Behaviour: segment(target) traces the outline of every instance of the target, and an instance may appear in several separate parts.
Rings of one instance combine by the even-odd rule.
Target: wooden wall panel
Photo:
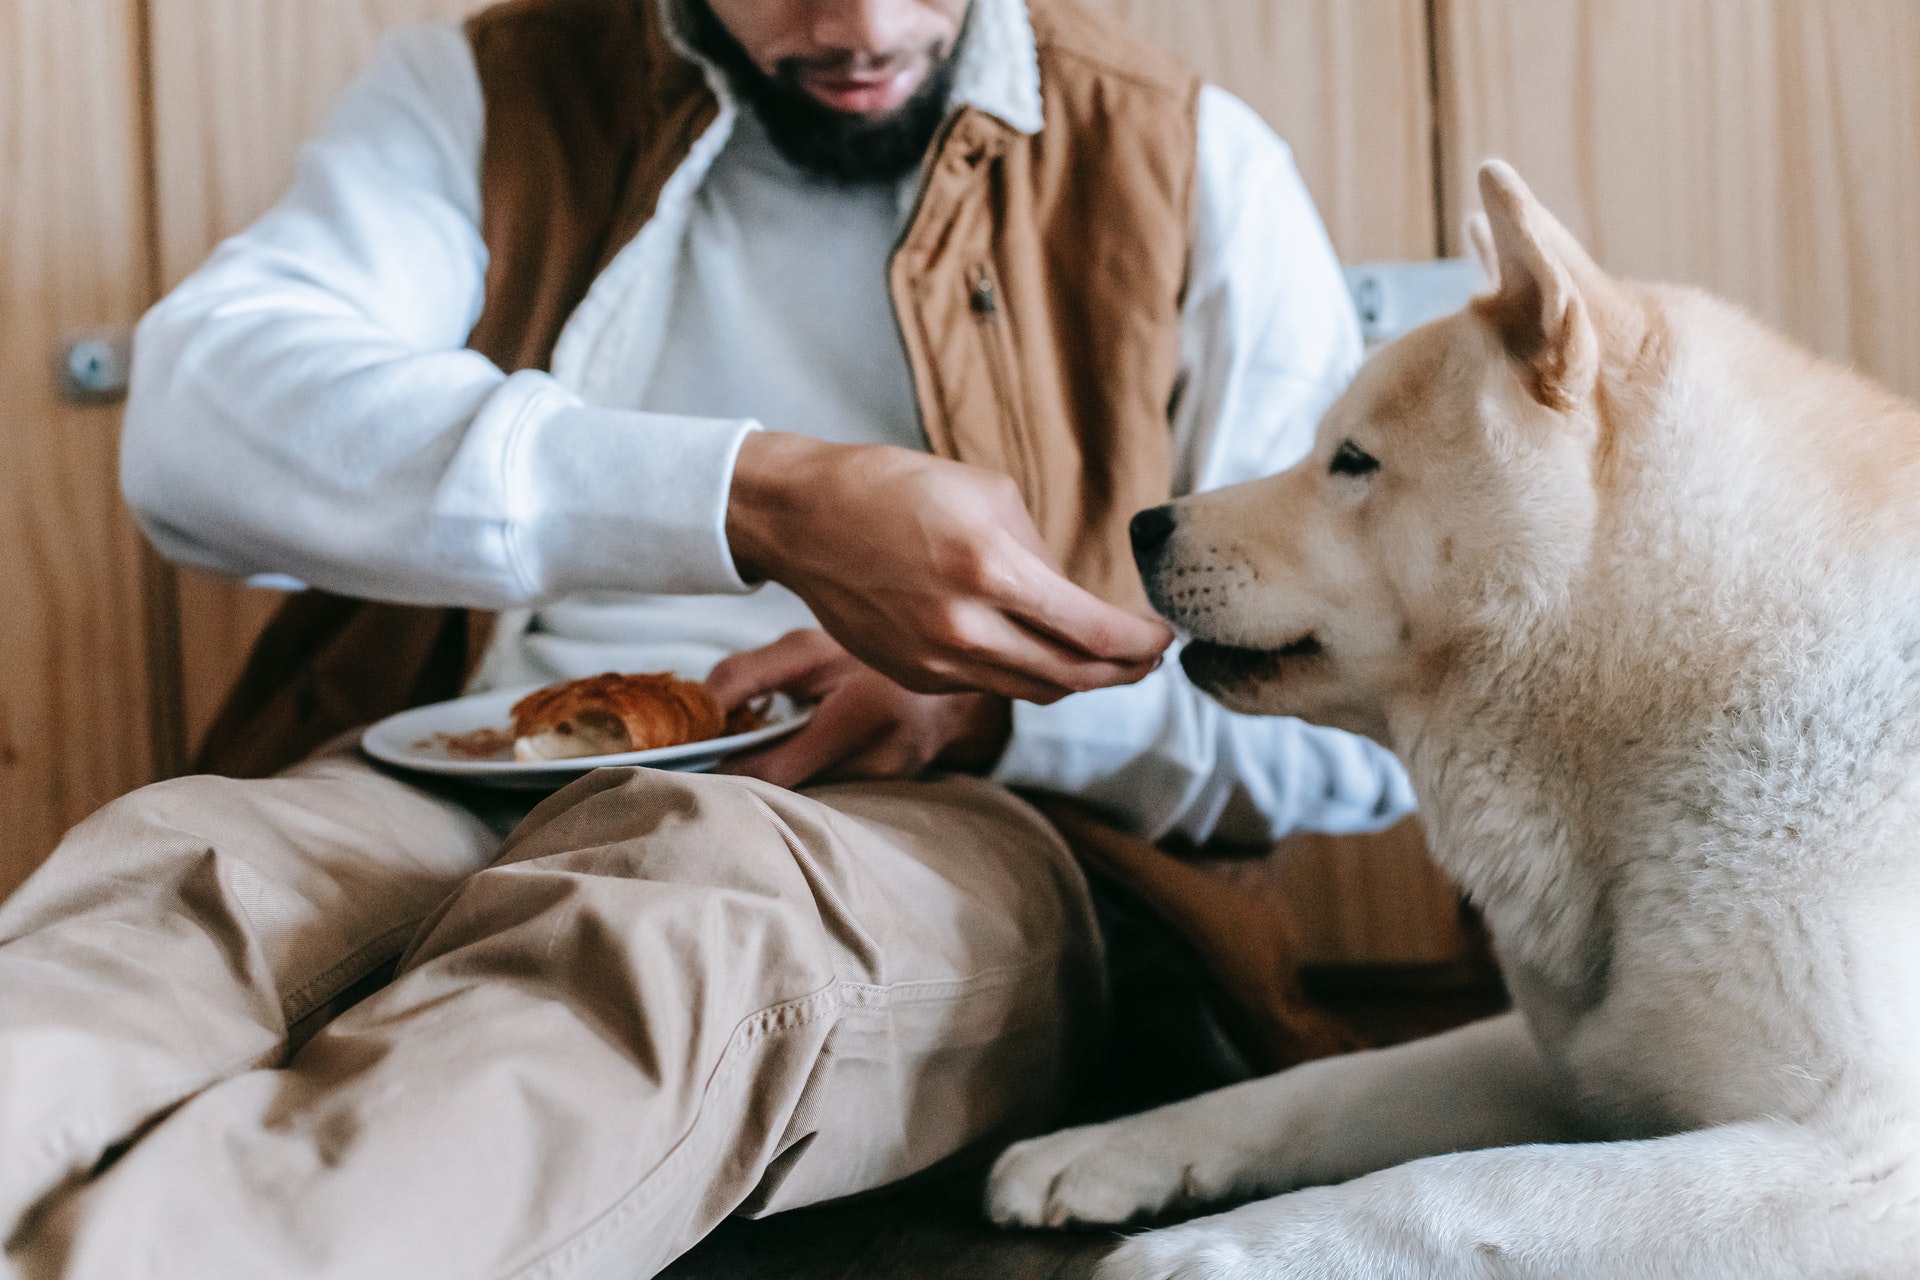
[[[1411,817],[1385,832],[1335,837],[1306,832],[1287,839],[1276,852],[1278,886],[1298,925],[1303,963],[1347,963],[1440,964],[1458,962],[1468,954],[1457,890],[1428,856],[1424,828]]]
[[[1437,246],[1426,0],[1096,0],[1096,6],[1122,17],[1150,38],[1187,58],[1204,76],[1248,102],[1288,141],[1341,257],[1348,262],[1433,257]]]
[[[1470,946],[1455,889],[1427,855],[1424,830],[1417,818],[1408,818],[1385,832],[1340,836],[1300,832],[1281,841],[1267,856],[1201,856],[1201,867],[1251,893],[1274,894],[1285,903],[1296,928],[1300,962],[1318,965],[1388,964],[1401,965],[1452,965],[1469,958]]]
[[[160,266],[164,285],[170,288],[199,264],[220,240],[249,224],[272,205],[289,184],[296,147],[320,128],[331,103],[386,32],[406,24],[455,18],[483,6],[484,0],[151,0]],[[189,569],[178,572],[183,695],[189,744],[198,742],[280,597]]]
[[[1486,154],[1504,155],[1608,268],[1625,275],[1699,283],[1734,299],[1824,354],[1851,361],[1911,396],[1920,390],[1920,243],[1920,7],[1907,0],[1494,0],[1438,0],[1444,149],[1450,189],[1460,193],[1445,212],[1455,244],[1463,209],[1475,201],[1471,171]]]
[[[143,547],[117,496],[118,411],[68,405],[55,393],[54,355],[68,335],[132,323],[151,292],[144,177],[137,10],[132,0],[61,0],[57,3],[0,4],[0,725],[0,898],[36,867],[66,828],[114,796],[150,779],[153,768],[144,600],[149,575]]]

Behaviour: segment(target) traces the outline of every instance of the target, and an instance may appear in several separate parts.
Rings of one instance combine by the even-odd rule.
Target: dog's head
[[[1140,514],[1133,528],[1136,557],[1154,606],[1192,638],[1181,659],[1193,681],[1235,711],[1292,715],[1384,737],[1386,712],[1397,696],[1433,684],[1464,645],[1508,642],[1564,597],[1586,554],[1596,508],[1597,380],[1609,350],[1638,344],[1644,323],[1627,291],[1606,277],[1504,163],[1489,161],[1479,178],[1487,219],[1476,226],[1476,244],[1497,288],[1461,312],[1418,329],[1376,354],[1324,418],[1311,456],[1286,473],[1193,497]]]

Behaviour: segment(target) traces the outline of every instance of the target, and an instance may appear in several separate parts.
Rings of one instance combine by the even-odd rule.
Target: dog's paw
[[[1405,1275],[1427,1278],[1433,1273],[1401,1270],[1391,1252],[1373,1248],[1348,1218],[1336,1189],[1316,1189],[1251,1204],[1230,1212],[1133,1237],[1102,1262],[1095,1280],[1294,1280],[1394,1280]]]
[[[1217,1195],[1201,1167],[1207,1155],[1204,1144],[1188,1143],[1149,1116],[1064,1131],[1014,1145],[997,1160],[988,1181],[987,1212],[994,1221],[1005,1226],[1057,1228],[1072,1225],[1117,1225]]]
[[[1100,1263],[1093,1280],[1250,1280],[1273,1273],[1251,1270],[1252,1261],[1236,1239],[1228,1236],[1184,1227],[1150,1232],[1130,1239]]]

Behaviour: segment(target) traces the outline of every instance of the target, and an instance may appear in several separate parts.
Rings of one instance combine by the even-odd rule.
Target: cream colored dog
[[[1322,1061],[1136,1117],[1019,1144],[993,1170],[990,1213],[1008,1225],[1106,1224],[1216,1200],[1277,1197],[1130,1240],[1104,1265],[1108,1277],[1920,1277],[1920,411],[1778,340],[1740,312],[1699,292],[1611,280],[1500,162],[1481,171],[1498,291],[1376,355],[1325,421],[1310,460],[1280,476],[1192,498],[1141,518],[1135,533],[1155,603],[1195,638],[1181,659],[1194,680],[1235,710],[1300,716],[1369,733],[1396,750],[1412,774],[1438,858],[1482,909],[1498,941],[1517,1012],[1404,1047]]]

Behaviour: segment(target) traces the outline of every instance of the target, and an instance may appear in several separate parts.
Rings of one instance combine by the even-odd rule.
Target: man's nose
[[[1136,564],[1143,575],[1149,572],[1162,555],[1176,527],[1177,519],[1171,506],[1163,505],[1140,512],[1131,520],[1129,528],[1132,547]]]
[[[814,5],[810,35],[819,47],[842,50],[869,57],[882,57],[899,52],[909,44],[915,6],[907,0],[825,0]]]

